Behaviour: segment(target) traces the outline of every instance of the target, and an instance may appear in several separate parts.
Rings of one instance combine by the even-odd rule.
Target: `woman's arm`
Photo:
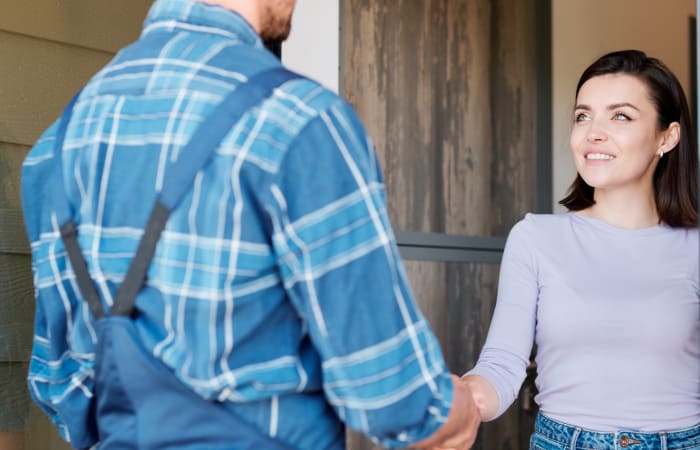
[[[539,293],[537,267],[533,239],[538,234],[531,216],[527,217],[515,225],[509,234],[504,251],[499,278],[498,297],[487,338],[476,365],[464,377],[479,394],[479,398],[483,403],[482,416],[484,420],[494,419],[503,414],[516,398],[525,377],[535,333],[537,309],[537,301]]]

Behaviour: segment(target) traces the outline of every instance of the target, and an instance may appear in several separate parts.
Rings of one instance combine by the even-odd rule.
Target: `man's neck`
[[[260,13],[259,2],[248,0],[195,0],[200,2],[221,7],[235,12],[241,15],[253,28],[259,35],[260,32],[261,20]]]

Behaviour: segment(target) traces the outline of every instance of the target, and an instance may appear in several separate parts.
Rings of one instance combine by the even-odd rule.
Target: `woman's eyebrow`
[[[608,105],[606,108],[608,110],[612,110],[617,109],[623,107],[629,107],[638,111],[639,111],[639,108],[632,104],[628,102],[619,102],[621,103],[616,103]],[[591,110],[591,107],[585,104],[579,104],[575,106],[574,110]]]
[[[607,106],[607,109],[610,110],[616,109],[624,107],[629,107],[639,112],[639,108],[632,104],[628,102],[620,102],[622,103],[618,103],[612,104]]]

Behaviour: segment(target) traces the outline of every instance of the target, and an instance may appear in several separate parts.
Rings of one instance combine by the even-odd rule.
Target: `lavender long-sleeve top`
[[[599,220],[569,213],[557,215],[528,215],[512,229],[507,241],[501,268],[497,304],[486,343],[475,368],[469,372],[486,377],[497,390],[500,399],[499,416],[512,404],[524,379],[533,340],[537,346],[537,402],[543,414],[553,419],[585,428],[602,431],[626,430],[655,431],[682,429],[700,423],[700,308],[698,274],[698,233],[696,229],[675,229],[662,225],[636,230],[621,229]]]

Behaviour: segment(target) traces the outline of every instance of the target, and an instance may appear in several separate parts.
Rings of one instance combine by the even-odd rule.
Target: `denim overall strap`
[[[69,102],[62,115],[58,126],[53,149],[54,168],[51,181],[53,185],[52,196],[52,202],[59,230],[79,288],[93,315],[96,319],[103,316],[104,312],[99,295],[92,281],[85,261],[77,241],[77,230],[72,219],[71,211],[63,184],[62,161],[61,153],[68,123],[75,103],[80,94],[79,91]]]
[[[172,168],[154,205],[143,235],[124,281],[120,286],[111,312],[106,314],[77,240],[77,231],[64,187],[61,152],[69,119],[79,93],[68,104],[59,124],[54,146],[53,201],[54,212],[80,290],[94,316],[98,335],[95,365],[93,404],[85,417],[87,431],[95,429],[98,437],[87,436],[75,437],[77,446],[84,441],[89,444],[99,438],[99,449],[169,449],[198,450],[203,448],[237,450],[249,449],[290,450],[286,445],[272,438],[228,409],[219,401],[203,398],[180,382],[166,366],[143,347],[131,316],[137,294],[142,287],[160,235],[170,214],[190,187],[197,172],[205,166],[224,137],[248,110],[268,97],[276,87],[299,76],[275,64],[273,69],[267,69],[252,77],[224,99],[196,131]],[[240,50],[244,53],[259,50]]]
[[[230,132],[231,128],[249,109],[269,96],[275,88],[285,82],[301,76],[280,66],[260,73],[250,78],[247,83],[240,85],[220,103],[208,117],[206,122],[199,127],[181,152],[179,157],[165,179],[163,187],[153,208],[143,235],[134,258],[118,291],[112,309],[114,315],[131,315],[137,295],[145,280],[147,270],[154,253],[157,242],[171,212],[190,188],[198,171],[204,167],[224,137]]]

